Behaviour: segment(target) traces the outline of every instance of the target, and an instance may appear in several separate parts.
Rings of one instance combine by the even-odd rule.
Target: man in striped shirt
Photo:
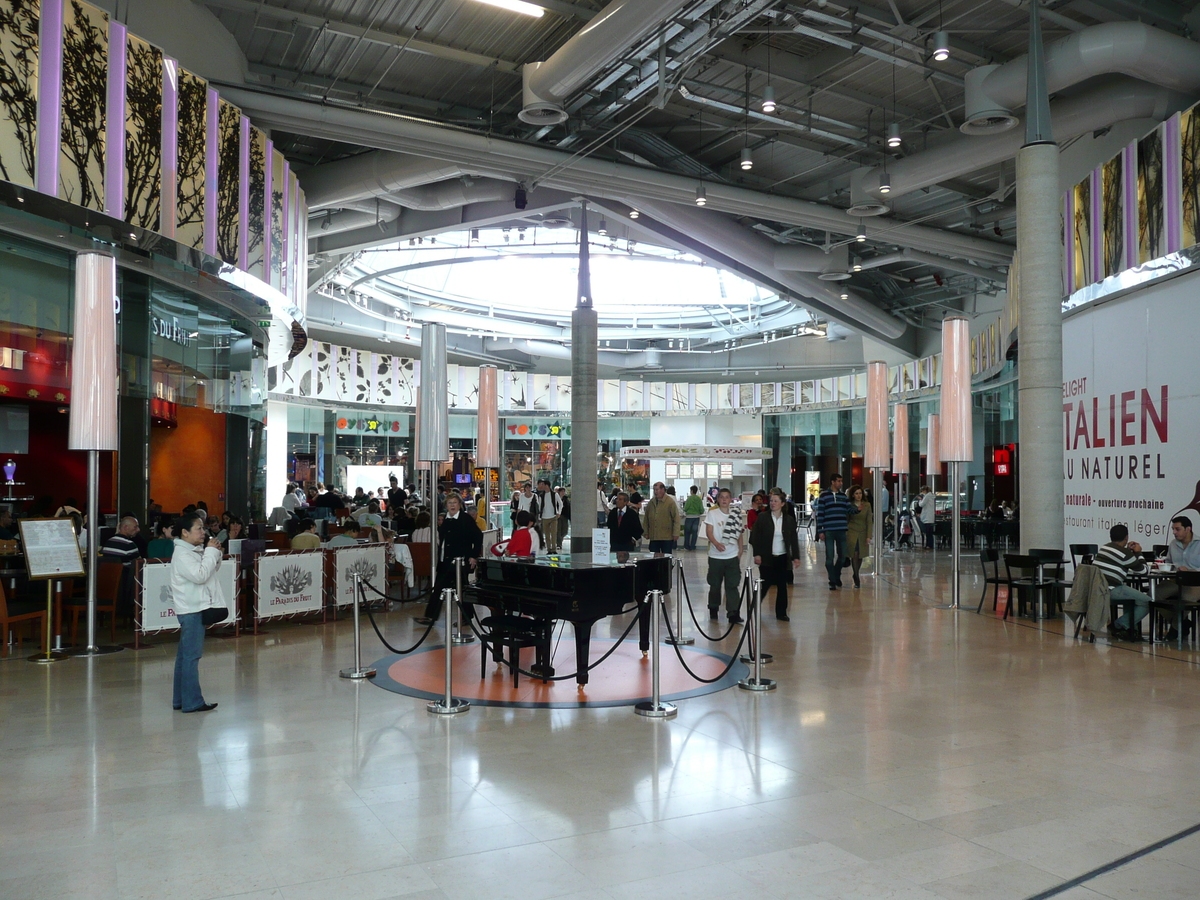
[[[816,528],[818,540],[823,540],[825,545],[826,568],[828,573],[830,590],[835,591],[841,587],[841,574],[843,560],[846,556],[846,538],[851,505],[849,500],[842,491],[843,480],[841,473],[833,473],[829,480],[829,488],[822,492],[816,504]]]
[[[1110,635],[1116,640],[1141,641],[1141,636],[1138,624],[1148,614],[1151,597],[1125,584],[1129,575],[1145,571],[1145,562],[1141,556],[1142,549],[1139,543],[1128,541],[1128,528],[1123,524],[1115,524],[1110,529],[1110,542],[1099,548],[1092,563],[1101,571],[1109,585],[1112,601],[1125,601],[1126,611],[1110,625]],[[1132,616],[1129,608],[1132,603]]]

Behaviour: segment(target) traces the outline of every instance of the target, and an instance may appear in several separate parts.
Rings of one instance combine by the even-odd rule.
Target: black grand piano
[[[670,591],[672,559],[648,553],[610,554],[607,560],[593,560],[592,554],[566,554],[519,558],[480,559],[476,569],[476,584],[464,587],[465,601],[490,607],[504,613],[572,622],[576,638],[577,683],[586,685],[592,625],[602,618],[639,608],[640,612],[640,646],[644,654],[649,648],[649,607],[641,602],[649,590]],[[539,658],[549,660],[548,646]],[[553,668],[536,674],[553,676]]]

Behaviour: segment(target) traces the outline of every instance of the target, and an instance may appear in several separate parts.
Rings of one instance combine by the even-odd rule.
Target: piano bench
[[[494,661],[499,662],[503,661],[503,651],[506,647],[512,664],[513,686],[517,687],[519,676],[519,651],[526,647],[538,648],[538,665],[542,665],[549,643],[549,620],[512,615],[492,615],[481,620],[481,681],[486,675],[486,662],[490,643]]]

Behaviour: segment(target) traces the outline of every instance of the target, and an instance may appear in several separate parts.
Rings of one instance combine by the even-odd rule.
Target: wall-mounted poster
[[[207,82],[186,70],[179,69],[177,135],[177,182],[175,239],[181,244],[203,250],[204,242],[204,199],[205,187]]]
[[[1182,242],[1181,246],[1188,247],[1195,245],[1200,237],[1200,112],[1193,108],[1183,112],[1180,118],[1181,140],[1181,176],[1183,199]]]
[[[1137,143],[1138,259],[1138,263],[1144,263],[1163,255],[1165,247],[1164,201],[1163,188],[1163,129],[1159,127]]]
[[[163,58],[161,50],[127,33],[126,101],[125,110],[125,185],[124,220],[131,225],[158,231],[161,216],[162,162],[162,128]]]
[[[70,0],[64,6],[59,175],[59,197],[71,203],[100,211],[104,209],[104,182],[108,55],[108,14],[99,9],[77,0]]]
[[[30,187],[35,185],[36,127],[39,68],[39,48],[38,33],[40,17],[40,3],[36,0],[0,0],[0,83],[5,87],[0,92],[0,179],[18,185]]]
[[[247,242],[247,272],[261,280],[265,280],[264,265],[264,237],[266,224],[265,211],[266,171],[266,160],[267,138],[261,130],[251,127],[250,131]]]
[[[333,598],[337,606],[351,606],[354,601],[354,578],[356,574],[366,583],[381,591],[386,591],[387,558],[385,545],[378,543],[374,543],[326,551],[334,556],[332,569],[334,581]],[[376,595],[367,587],[366,592],[369,599]]]
[[[217,180],[217,254],[226,263],[233,265],[238,264],[240,212],[239,181],[241,145],[240,110],[222,99],[219,108],[219,131]]]
[[[144,633],[178,628],[171,590],[171,563],[144,563],[141,568],[139,591],[139,631]],[[237,624],[237,610],[238,560],[234,556],[225,556],[216,574],[230,615],[214,627]]]
[[[1073,210],[1073,251],[1072,255],[1075,273],[1075,286],[1079,288],[1091,283],[1093,267],[1091,252],[1092,242],[1091,201],[1091,176],[1085,178],[1074,187]]]
[[[1122,156],[1118,155],[1107,161],[1102,168],[1101,194],[1102,200],[1103,248],[1104,276],[1108,277],[1116,274],[1125,268],[1124,257],[1124,210],[1123,206],[1124,188],[1123,184],[1124,162]]]
[[[312,550],[259,555],[256,560],[255,618],[262,619],[278,616],[287,616],[320,611],[323,605],[324,550]]]

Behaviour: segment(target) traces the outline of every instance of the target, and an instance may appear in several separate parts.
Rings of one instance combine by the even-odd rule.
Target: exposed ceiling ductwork
[[[528,64],[522,67],[523,107],[518,115],[522,122],[535,125],[556,125],[569,118],[563,102],[587,84],[595,76],[662,25],[665,20],[685,7],[691,0],[613,0],[582,29],[567,41],[547,60]]]

